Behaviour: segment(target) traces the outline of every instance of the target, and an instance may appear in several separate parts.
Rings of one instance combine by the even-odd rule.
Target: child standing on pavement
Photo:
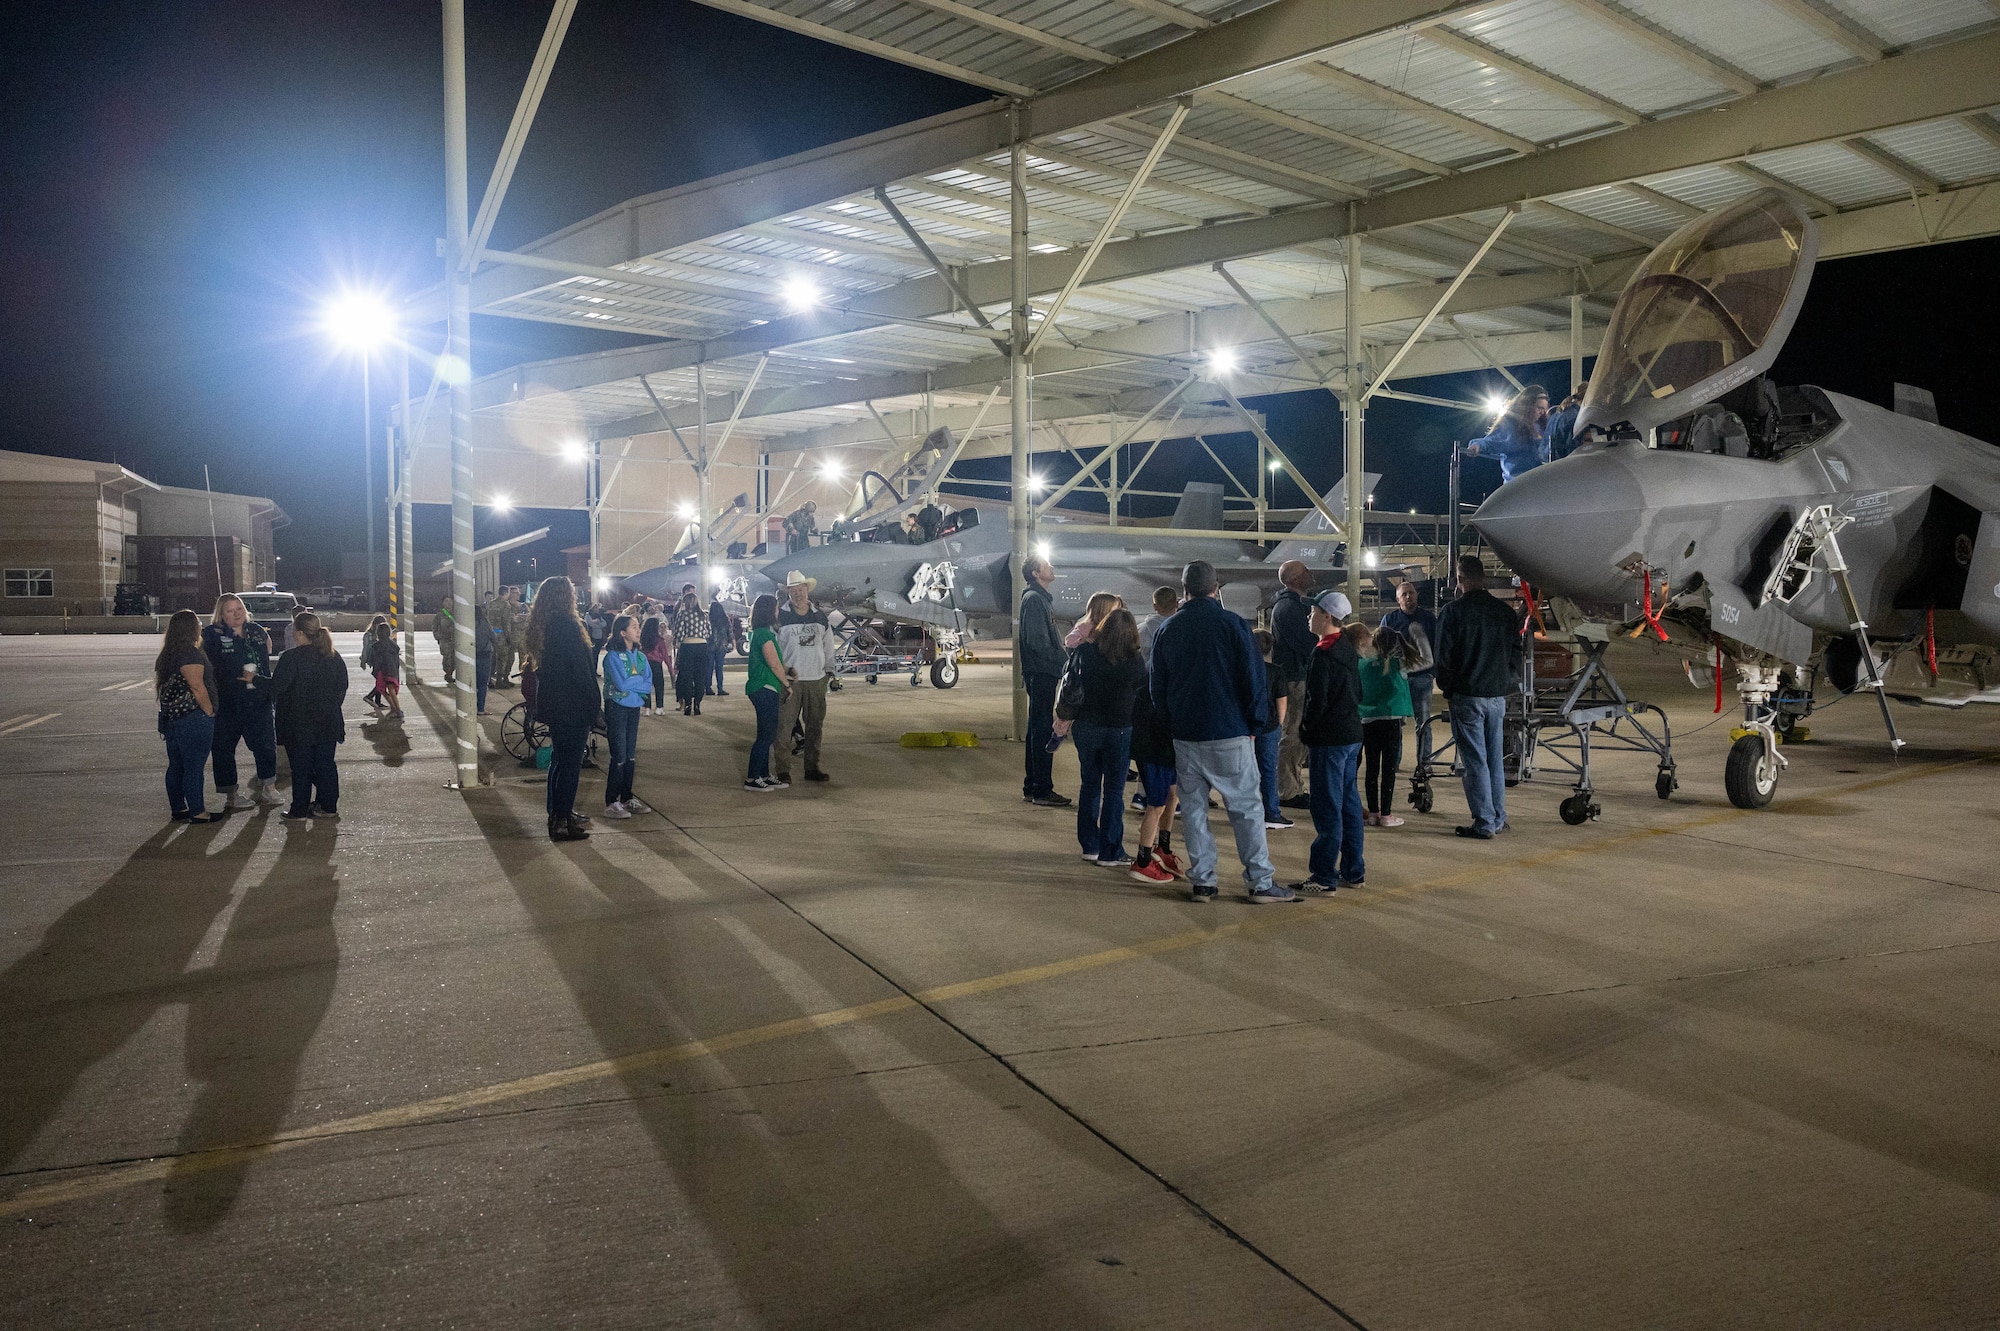
[[[400,646],[390,625],[384,620],[379,620],[373,627],[369,658],[374,680],[374,696],[388,704],[390,718],[401,720],[404,714],[400,704]]]
[[[1321,893],[1361,885],[1364,879],[1362,806],[1357,785],[1357,770],[1362,740],[1357,640],[1368,633],[1364,626],[1342,627],[1351,609],[1348,599],[1337,591],[1322,592],[1310,611],[1309,626],[1318,641],[1308,663],[1305,702],[1298,735],[1308,748],[1309,802],[1316,834],[1309,853],[1309,874],[1292,889],[1301,893]]]
[[[651,811],[631,793],[636,765],[636,745],[642,708],[653,695],[654,686],[651,665],[638,646],[642,629],[637,617],[630,614],[619,614],[613,623],[602,661],[604,715],[609,752],[604,817],[616,820]]]
[[[1270,631],[1259,629],[1252,632],[1263,661],[1268,704],[1266,728],[1254,735],[1267,830],[1285,830],[1296,826],[1293,821],[1285,817],[1279,802],[1279,759],[1287,702],[1287,680],[1274,660],[1275,640]]]
[[[1360,659],[1362,739],[1365,768],[1362,786],[1367,824],[1380,827],[1402,826],[1405,821],[1393,812],[1397,769],[1401,758],[1403,721],[1413,715],[1412,698],[1406,672],[1409,643],[1394,629],[1383,625],[1375,630],[1373,640]]]

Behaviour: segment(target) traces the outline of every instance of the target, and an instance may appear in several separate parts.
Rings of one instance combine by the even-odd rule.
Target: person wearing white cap
[[[1357,781],[1357,767],[1362,747],[1361,686],[1354,634],[1342,628],[1352,609],[1348,597],[1336,591],[1326,591],[1313,602],[1310,623],[1318,643],[1308,663],[1305,702],[1299,732],[1308,749],[1309,800],[1316,834],[1310,850],[1308,877],[1293,889],[1308,893],[1330,892],[1339,887],[1359,886],[1364,879],[1362,806]]]
[[[773,757],[778,783],[791,782],[791,736],[795,725],[803,727],[804,778],[809,781],[824,782],[830,779],[821,766],[821,745],[829,677],[835,641],[826,611],[814,607],[809,597],[817,581],[794,569],[789,573],[783,586],[789,601],[778,610],[777,636],[790,687],[780,706],[778,741]]]

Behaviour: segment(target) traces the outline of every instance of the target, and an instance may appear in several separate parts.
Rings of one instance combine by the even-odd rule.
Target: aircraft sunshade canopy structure
[[[1608,327],[1599,363],[1579,415],[1578,428],[1628,425],[1641,433],[1679,417],[1764,372],[1776,358],[1803,302],[1818,251],[1818,229],[1799,204],[1778,190],[1761,190],[1714,214],[1694,220],[1676,231],[1640,264],[1619,298]]]

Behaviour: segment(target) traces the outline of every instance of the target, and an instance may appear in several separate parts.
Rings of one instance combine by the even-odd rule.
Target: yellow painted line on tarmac
[[[0,1217],[24,1214],[46,1207],[108,1194],[154,1181],[179,1179],[256,1160],[317,1142],[372,1131],[415,1126],[469,1110],[869,1020],[909,1010],[1041,982],[1226,939],[1261,934],[1309,920],[1366,908],[1374,903],[1457,886],[1752,816],[1760,811],[1732,809],[1660,827],[1637,829],[1578,845],[1470,868],[1392,888],[1372,888],[1258,913],[1217,927],[1198,929],[851,1006],[478,1087],[282,1133],[257,1141],[115,1166],[103,1172],[28,1189],[0,1203]],[[1984,755],[1956,761],[1915,767],[1815,793],[1807,798],[1864,792],[1999,759]]]

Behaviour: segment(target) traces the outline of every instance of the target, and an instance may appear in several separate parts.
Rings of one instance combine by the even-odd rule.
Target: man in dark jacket
[[[1343,593],[1327,591],[1314,603],[1310,622],[1317,644],[1308,664],[1304,704],[1299,733],[1308,750],[1310,805],[1316,834],[1310,850],[1308,877],[1293,889],[1308,893],[1331,892],[1338,886],[1357,887],[1364,881],[1362,804],[1356,779],[1362,738],[1360,666],[1353,632],[1342,628],[1352,607]]]
[[[1407,578],[1396,588],[1397,608],[1383,615],[1381,624],[1396,631],[1413,648],[1415,664],[1406,666],[1405,675],[1409,686],[1416,733],[1418,763],[1420,767],[1427,764],[1432,753],[1431,700],[1436,678],[1435,651],[1438,635],[1438,623],[1435,614],[1421,606],[1417,584]]]
[[[1459,561],[1457,584],[1460,594],[1439,616],[1436,685],[1445,697],[1472,822],[1454,830],[1461,837],[1489,840],[1506,826],[1504,752],[1505,699],[1519,690],[1522,648],[1520,625],[1513,611],[1486,591],[1483,567],[1477,554],[1465,554]]]
[[[1299,738],[1299,725],[1304,705],[1305,676],[1316,642],[1309,625],[1312,577],[1306,565],[1297,560],[1284,562],[1279,571],[1281,588],[1275,600],[1270,623],[1274,641],[1272,664],[1286,681],[1287,707],[1277,766],[1280,807],[1309,808],[1305,790],[1305,746]]]
[[[1190,896],[1197,902],[1213,901],[1217,894],[1217,850],[1207,819],[1208,791],[1214,789],[1228,813],[1251,903],[1299,900],[1291,890],[1276,883],[1268,852],[1261,783],[1252,736],[1263,726],[1268,705],[1263,662],[1246,623],[1219,603],[1216,569],[1206,561],[1194,561],[1185,566],[1183,577],[1184,604],[1160,632],[1153,646],[1151,692],[1155,716],[1172,735],[1181,797],[1182,828],[1189,859]]]
[[[1052,618],[1052,600],[1048,589],[1055,579],[1055,570],[1047,558],[1032,557],[1024,563],[1024,587],[1016,649],[1020,656],[1022,680],[1029,699],[1023,799],[1042,807],[1065,807],[1073,801],[1053,790],[1053,756],[1049,747],[1053,734],[1055,698],[1067,656]]]

